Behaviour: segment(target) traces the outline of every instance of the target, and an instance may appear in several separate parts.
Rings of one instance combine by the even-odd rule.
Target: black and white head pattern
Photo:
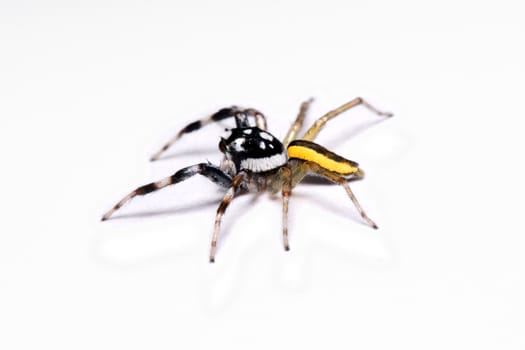
[[[238,170],[249,170],[253,172],[262,172],[271,170],[279,167],[285,164],[287,160],[286,154],[284,151],[282,143],[275,137],[269,133],[256,127],[250,127],[246,128],[241,128],[227,129],[225,137],[222,138],[219,146],[221,151],[225,153],[226,157],[234,162]]]

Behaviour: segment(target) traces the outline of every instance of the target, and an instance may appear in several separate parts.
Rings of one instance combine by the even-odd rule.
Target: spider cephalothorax
[[[219,167],[210,163],[202,163],[183,168],[167,178],[140,187],[128,194],[103,216],[102,220],[106,220],[127,202],[137,195],[143,195],[185,180],[197,174],[202,175],[227,190],[217,210],[210,254],[210,262],[214,262],[216,245],[222,216],[234,196],[241,191],[258,191],[267,190],[274,193],[281,191],[283,199],[283,241],[285,249],[289,250],[287,222],[288,204],[292,188],[296,185],[309,173],[321,176],[343,186],[345,190],[365,221],[373,228],[378,227],[365,213],[348,185],[347,180],[351,178],[362,178],[364,173],[357,163],[340,156],[313,142],[316,136],[328,121],[343,112],[357,105],[362,105],[379,115],[390,117],[393,114],[381,112],[359,97],[320,117],[300,138],[295,138],[302,127],[305,115],[311,100],[302,104],[298,115],[282,142],[266,130],[266,119],[262,113],[254,109],[241,109],[235,106],[222,109],[205,119],[190,123],[152,157],[154,161],[177,140],[185,134],[195,131],[208,124],[231,118],[235,119],[236,127],[226,130],[226,134],[220,139],[219,149],[225,155]],[[250,118],[254,119],[255,125],[250,124]]]
[[[226,129],[227,134],[221,140],[219,144],[219,148],[224,154],[227,159],[233,162],[237,171],[244,170],[251,171],[256,173],[269,171],[277,168],[283,165],[287,162],[287,156],[282,144],[278,139],[266,131],[262,130],[257,127],[242,128]]]

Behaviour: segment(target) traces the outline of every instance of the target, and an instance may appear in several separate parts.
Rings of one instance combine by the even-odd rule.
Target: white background
[[[525,345],[525,233],[522,217],[524,190],[523,143],[525,61],[523,9],[518,1],[325,1],[321,2],[165,1],[0,1],[0,155],[2,163],[0,201],[0,349],[270,349],[274,348],[383,349],[523,349]],[[337,186],[303,185],[295,189],[290,208],[290,252],[284,253],[281,238],[281,206],[279,198],[244,196],[233,202],[225,215],[215,265],[208,264],[209,244],[220,191],[201,177],[131,202],[109,222],[99,223],[100,216],[134,187],[165,176],[186,165],[220,159],[216,146],[223,126],[211,126],[180,141],[161,162],[148,163],[148,157],[185,124],[231,104],[256,107],[266,113],[272,133],[283,138],[303,99],[315,97],[308,122],[356,96],[363,96],[378,107],[396,113],[394,118],[384,121],[360,107],[347,113],[328,125],[316,141],[361,164],[367,173],[366,180],[351,184],[362,205],[381,228],[375,231],[363,224],[343,190]]]

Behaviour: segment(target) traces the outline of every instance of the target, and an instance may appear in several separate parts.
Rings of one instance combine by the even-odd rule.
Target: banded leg
[[[234,197],[236,193],[243,181],[245,173],[241,172],[233,178],[230,185],[228,190],[220,204],[217,211],[214,227],[214,230],[211,243],[210,255],[209,259],[212,264],[215,260],[215,254],[217,243],[218,235],[220,228],[222,216],[223,216],[227,208]]]
[[[286,136],[283,140],[284,147],[287,147],[289,143],[295,139],[297,134],[301,129],[303,125],[304,119],[310,105],[313,101],[313,98],[308,99],[310,100],[305,101],[301,104],[299,112],[294,122],[288,131]]]
[[[289,163],[293,166],[292,171],[292,186],[300,182],[308,172],[313,172],[344,187],[345,190],[362,217],[368,225],[375,229],[379,228],[368,216],[362,208],[347,182],[348,178],[334,171],[331,171],[312,161],[309,161],[297,159],[292,159],[293,163]],[[362,177],[364,172],[359,171],[355,173],[358,177]]]
[[[376,114],[380,116],[391,117],[394,115],[388,112],[383,112],[377,109],[364,100],[360,96],[335,109],[327,113],[316,121],[308,130],[301,139],[311,141],[315,139],[315,138],[324,126],[329,120],[346,111],[358,105],[362,105]]]
[[[280,175],[279,175],[283,182],[282,188],[283,208],[283,214],[282,212],[283,220],[283,242],[285,251],[289,251],[288,228],[288,210],[289,198],[291,194],[292,176],[292,171],[286,167],[282,167],[280,170]]]
[[[249,108],[242,111],[247,117],[251,117],[255,119],[256,126],[260,129],[263,130],[267,130],[267,124],[265,116],[260,112],[258,110],[251,108]]]
[[[228,188],[232,180],[230,176],[225,173],[219,168],[211,164],[205,163],[202,163],[184,168],[178,171],[173,175],[156,182],[149,183],[136,189],[127,195],[102,216],[102,221],[109,219],[113,214],[116,211],[136,196],[141,196],[188,179],[189,178],[197,174],[203,175],[215,183],[223,187]]]
[[[223,108],[209,117],[201,120],[198,120],[189,124],[181,130],[152,156],[150,160],[154,161],[158,159],[162,153],[168,149],[179,139],[185,134],[198,130],[207,125],[216,122],[229,118],[235,118],[237,127],[245,127],[249,126],[248,119],[250,117],[254,118],[257,126],[258,127],[264,130],[266,129],[266,119],[262,113],[254,109],[250,109],[242,110],[235,106],[228,108]]]

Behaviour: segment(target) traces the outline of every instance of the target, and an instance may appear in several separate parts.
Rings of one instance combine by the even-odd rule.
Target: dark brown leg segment
[[[218,208],[215,221],[214,230],[211,243],[210,255],[209,259],[212,264],[215,260],[215,253],[217,244],[219,229],[220,231],[221,220],[227,208],[234,197],[242,182],[245,174],[244,173],[240,173],[234,177],[228,190],[226,194],[220,204]]]

